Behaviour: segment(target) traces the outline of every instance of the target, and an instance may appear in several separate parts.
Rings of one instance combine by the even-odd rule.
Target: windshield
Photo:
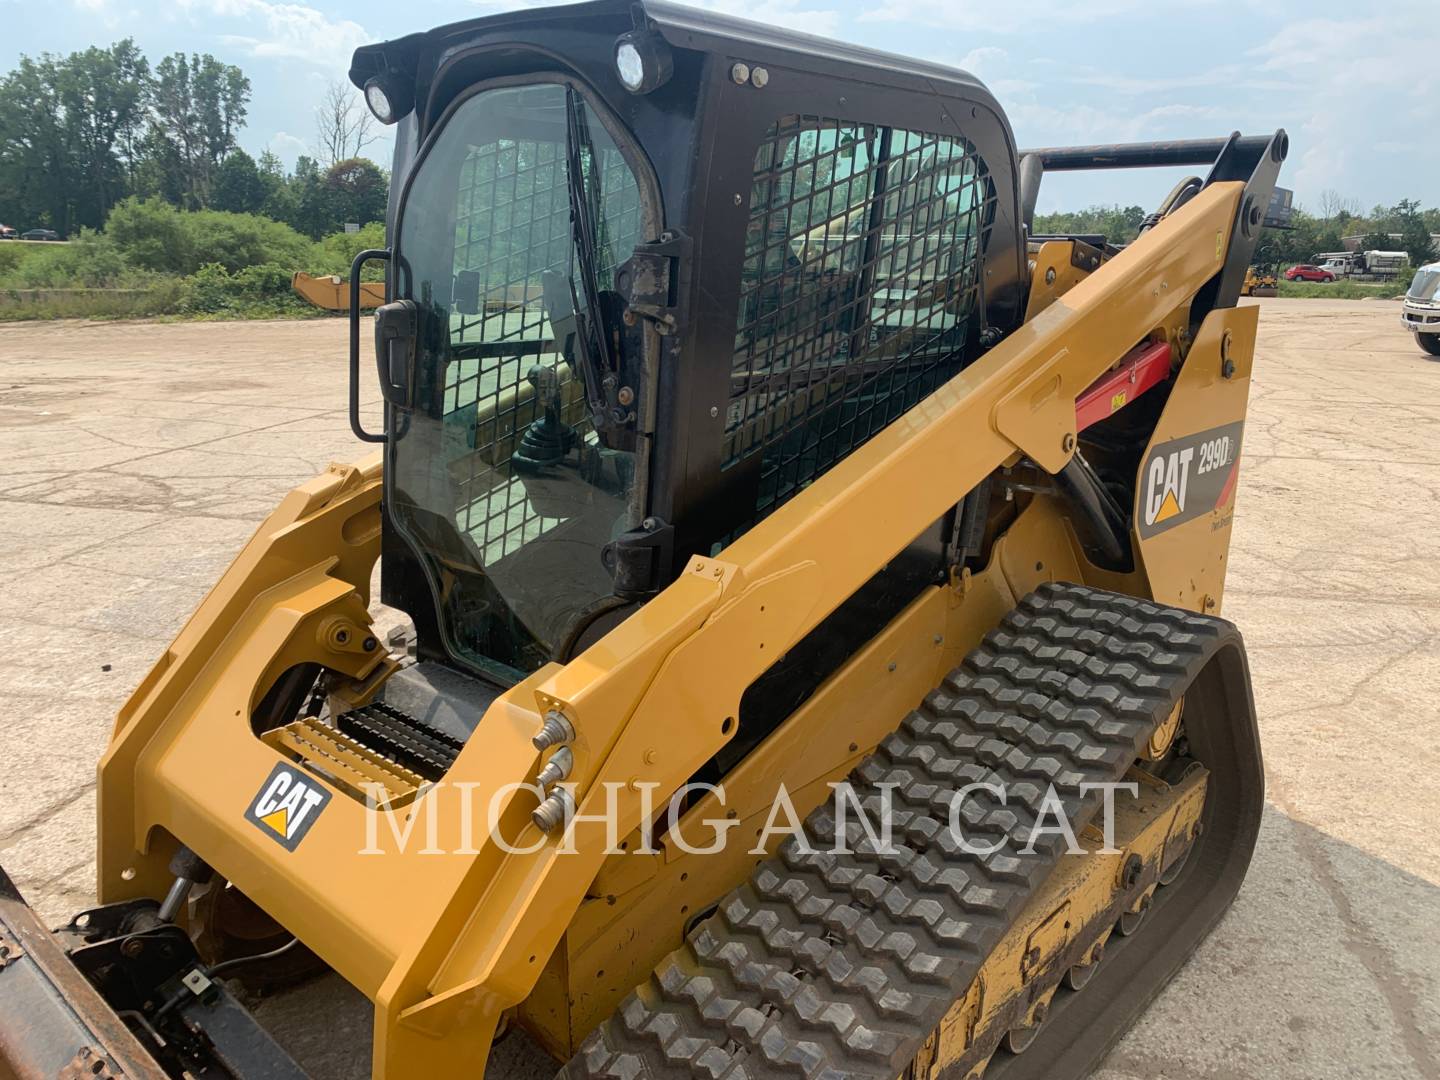
[[[577,91],[558,82],[496,88],[473,95],[456,108],[424,155],[400,210],[396,241],[396,296],[417,302],[419,339],[414,409],[393,414],[387,491],[392,519],[426,562],[442,631],[456,658],[509,679],[554,659],[562,644],[613,589],[600,550],[643,517],[633,431],[643,389],[637,335],[625,333],[614,278],[642,236],[642,203],[636,177],[600,119]]]
[[[1434,269],[1423,269],[1416,272],[1407,295],[1410,299],[1423,300],[1433,300],[1440,289],[1440,268]]]

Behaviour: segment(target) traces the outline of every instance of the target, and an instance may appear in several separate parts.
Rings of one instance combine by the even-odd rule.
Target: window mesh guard
[[[982,258],[994,205],[994,189],[973,146],[963,139],[806,116],[792,116],[771,127],[756,156],[722,461],[727,468],[759,453],[759,490],[752,521],[771,511],[958,371],[978,307]]]
[[[526,428],[541,412],[528,376],[534,367],[549,368],[560,383],[564,417],[585,444],[595,443],[580,380],[572,374],[545,309],[544,284],[547,274],[564,290],[577,272],[573,255],[564,139],[562,126],[556,139],[503,139],[472,147],[461,167],[455,224],[455,274],[478,274],[479,308],[476,313],[451,315],[449,361],[446,367],[443,408],[448,438],[466,442],[447,455],[453,463],[467,462],[466,475],[458,477],[457,527],[477,545],[484,565],[492,565],[554,527],[559,522],[540,513],[511,467],[511,456]],[[613,288],[614,270],[629,256],[641,232],[639,188],[624,157],[603,134],[596,135],[596,161],[584,157],[583,166],[598,192],[595,217],[597,231],[595,261],[601,289]]]

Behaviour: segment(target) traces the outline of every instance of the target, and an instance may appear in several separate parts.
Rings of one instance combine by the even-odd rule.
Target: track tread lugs
[[[1060,837],[983,856],[965,852],[948,829],[948,798],[964,784],[1000,783],[1009,795],[1005,806],[979,790],[962,805],[967,836],[1015,839],[1029,835],[1051,784],[1074,831],[1090,821],[1100,797],[1081,783],[1118,780],[1217,646],[1228,624],[1140,599],[1079,586],[1051,583],[1028,595],[852,773],[854,797],[861,807],[878,805],[882,786],[892,786],[895,852],[877,851],[849,809],[844,832],[848,854],[830,852],[841,831],[836,799],[821,805],[804,822],[810,849],[791,837],[718,907],[585,1042],[559,1075],[567,1080],[718,1080],[786,1076],[815,1080],[881,1080],[898,1075],[955,999],[965,992],[988,954],[1059,857]]]

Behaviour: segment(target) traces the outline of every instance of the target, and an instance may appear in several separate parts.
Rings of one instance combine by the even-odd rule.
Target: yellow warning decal
[[[1111,410],[1112,414],[1122,408],[1127,402],[1127,395],[1125,391],[1121,391],[1112,396],[1111,403]]]
[[[1178,515],[1181,511],[1175,490],[1170,490],[1166,493],[1159,510],[1154,519],[1157,523]]]

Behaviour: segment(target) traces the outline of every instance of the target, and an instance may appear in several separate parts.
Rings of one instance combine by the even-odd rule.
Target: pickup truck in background
[[[1401,323],[1404,327],[1413,333],[1420,348],[1431,355],[1440,356],[1440,261],[1426,265],[1417,270],[1403,302]]]

